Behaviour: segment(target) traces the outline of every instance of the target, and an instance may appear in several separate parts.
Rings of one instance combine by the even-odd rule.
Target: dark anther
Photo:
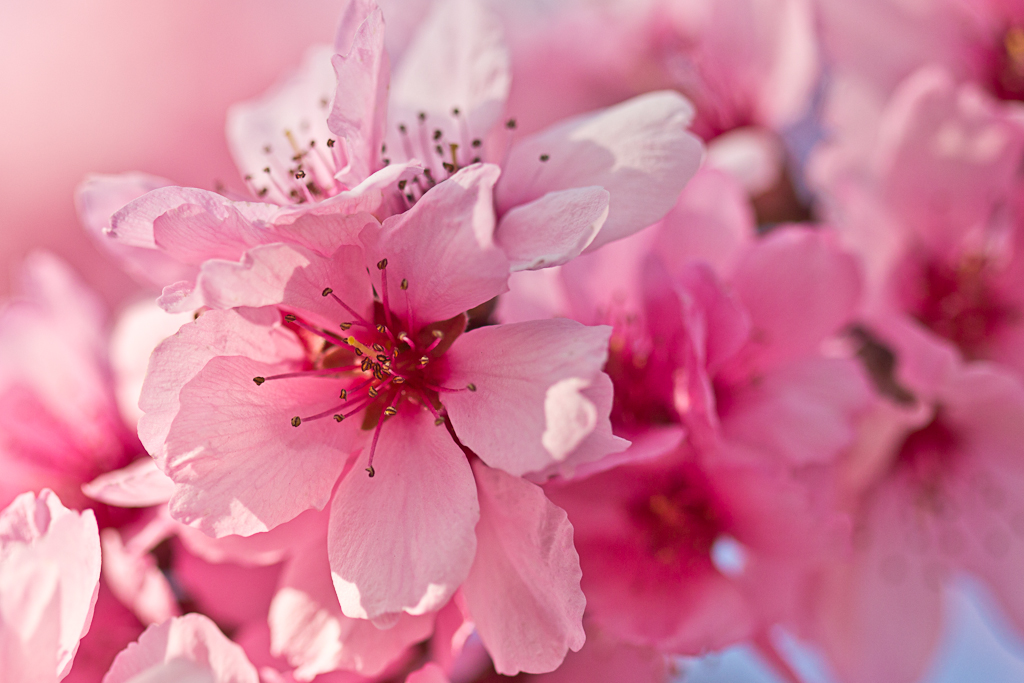
[[[292,156],[291,160],[296,162],[301,161],[301,160],[303,156],[302,154],[296,154]]]
[[[376,357],[377,361],[381,363],[387,363],[389,359],[386,355],[382,354],[378,354]]]
[[[329,295],[333,292],[332,288],[328,287],[322,291],[322,295],[323,297],[327,297]]]
[[[436,129],[433,134],[433,140],[437,141],[438,140],[442,137],[443,133],[440,129]]]
[[[396,384],[402,384],[406,381],[404,377],[403,377],[398,376],[394,377],[393,382]]]
[[[398,183],[398,189],[403,192],[407,184],[407,180],[400,180]]]
[[[339,327],[343,330],[347,330],[351,328],[353,323],[349,322],[344,322],[339,325]]]
[[[385,379],[385,373],[383,369],[378,365],[373,365],[373,374],[375,379],[382,381]]]
[[[418,115],[418,119],[422,122],[426,120],[427,116],[425,112],[419,112]]]
[[[347,389],[341,389],[339,397],[342,400],[347,400]]]
[[[443,425],[445,421],[444,418],[443,418],[438,417],[434,422],[435,426],[439,426]]]
[[[379,393],[377,388],[375,387],[371,387],[368,392],[368,394],[371,398],[375,398],[378,394]]]
[[[298,416],[296,416],[291,419],[291,423],[293,427],[297,427],[300,426],[301,422],[301,418]]]
[[[385,158],[382,160],[383,166],[387,166],[390,164],[390,160],[389,158]]]
[[[514,130],[516,127],[516,121],[514,118],[510,119],[506,122],[506,127],[510,130]]]
[[[381,149],[381,154],[386,153],[386,148],[387,150],[386,144],[382,144]]]
[[[377,264],[377,269],[382,270],[387,267],[388,263],[388,262],[387,258],[382,258]]]
[[[443,162],[442,166],[449,174],[454,173],[456,169],[454,165],[448,162]]]
[[[293,176],[297,179],[301,179],[305,178],[306,175],[304,171],[300,169]]]
[[[335,144],[335,140],[331,138],[329,138],[326,143],[329,148],[333,148]]]
[[[372,366],[372,360],[366,356],[361,362],[361,370],[365,372]]]
[[[292,189],[289,194],[290,196],[294,198],[299,196],[299,194],[297,190],[296,189]]]
[[[258,386],[262,385],[265,381],[265,377],[259,376],[253,378],[254,383]]]
[[[550,158],[551,157],[547,154],[541,154],[539,158],[541,162],[547,162]]]
[[[469,383],[466,387],[469,391],[474,392],[478,389],[474,383]]]
[[[370,478],[374,477],[375,473],[375,471],[372,465],[366,468],[366,470]]]
[[[411,203],[414,202],[414,195],[411,193],[407,193],[405,196],[407,200]]]
[[[404,278],[403,278],[400,283],[400,288],[403,290],[407,290],[409,285],[408,280]]]
[[[435,148],[436,153],[443,156],[444,152],[444,151],[441,145],[436,145]]]
[[[251,181],[253,177],[252,176],[251,174],[247,174],[244,176],[244,180],[249,181]]]
[[[271,170],[269,166],[268,167],[264,167],[263,170],[264,173],[269,174],[271,173]]]
[[[383,411],[385,415],[389,417],[393,416],[397,413],[397,409],[393,406],[389,406]]]
[[[480,163],[481,161],[481,157],[478,156],[473,158],[471,163]]]
[[[335,421],[341,423],[344,418],[344,416],[340,414],[336,414],[332,417]]]
[[[429,362],[429,358],[426,356],[421,356],[419,360],[419,364],[422,366],[426,366]]]
[[[460,113],[460,109],[458,107],[454,107],[452,110],[452,114],[457,117]]]
[[[266,154],[270,154],[272,150],[271,146],[266,144],[263,148],[264,153]]]
[[[258,197],[263,197],[267,195],[267,194],[269,190],[265,187],[260,189],[257,193]]]
[[[376,351],[381,353],[385,350],[383,346],[382,345],[378,343],[374,343],[371,348],[372,348]]]
[[[407,130],[406,126],[403,124],[399,124],[398,128],[400,132],[400,133],[404,134],[408,131]]]
[[[295,322],[297,319],[295,315],[291,314],[286,314],[284,317],[285,321],[290,322]]]
[[[473,139],[471,143],[472,147],[477,148],[481,147],[482,143],[482,140],[478,138],[474,139]]]
[[[379,333],[384,334],[386,330],[386,327],[382,324],[378,324],[377,323],[376,328]]]

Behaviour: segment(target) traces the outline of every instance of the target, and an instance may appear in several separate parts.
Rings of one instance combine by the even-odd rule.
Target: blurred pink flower
[[[613,325],[607,371],[615,384],[612,429],[634,442],[629,451],[581,469],[582,480],[547,485],[551,498],[567,510],[574,525],[590,615],[605,630],[632,643],[676,653],[697,653],[761,634],[773,622],[789,618],[800,577],[816,564],[841,530],[830,510],[828,469],[855,438],[856,419],[869,405],[869,390],[854,360],[823,357],[821,344],[844,332],[857,310],[861,282],[855,260],[841,251],[827,228],[783,227],[755,242],[748,201],[734,180],[719,172],[704,169],[683,192],[677,205],[658,226],[558,269],[516,275],[498,313],[505,319],[549,313]],[[745,560],[731,570],[715,564],[718,551],[736,547]]]
[[[37,496],[30,492],[19,496],[0,513],[0,653],[2,657],[0,681],[12,683],[26,681],[43,683],[59,681],[67,676],[83,635],[89,630],[97,597],[100,568],[100,551],[96,520],[91,511],[79,513],[66,509],[52,491],[45,489]]]

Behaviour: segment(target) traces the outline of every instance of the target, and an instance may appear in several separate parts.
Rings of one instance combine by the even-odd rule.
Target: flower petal
[[[277,656],[285,656],[296,669],[294,675],[299,680],[310,680],[318,674],[340,669],[354,671],[368,677],[377,676],[410,646],[429,637],[433,629],[434,614],[416,616],[402,614],[394,627],[384,630],[377,628],[370,620],[349,618],[343,615],[333,584],[324,537],[314,543],[302,549],[287,564],[269,611],[272,651]]]
[[[467,167],[431,189],[408,211],[385,220],[381,230],[364,229],[363,237],[373,264],[387,258],[388,291],[392,302],[406,302],[420,324],[446,320],[507,291],[508,261],[504,254],[493,242],[495,225],[492,190],[499,173],[498,167],[484,164]],[[379,292],[380,271],[371,266],[371,275]],[[402,280],[407,280],[408,290],[401,289]]]
[[[517,476],[558,465],[573,467],[583,459],[589,460],[626,449],[627,442],[612,437],[608,415],[611,407],[610,382],[601,370],[607,358],[610,327],[586,327],[572,320],[560,319],[484,327],[461,335],[446,355],[449,372],[447,384],[460,390],[440,394],[459,439],[490,465]],[[587,444],[586,436],[596,434],[603,436],[599,444]],[[475,390],[464,389],[472,384]]]
[[[576,187],[601,186],[611,193],[609,215],[600,232],[587,249],[593,250],[608,242],[622,238],[658,221],[672,207],[684,185],[696,172],[701,160],[702,146],[699,140],[685,129],[695,115],[692,105],[680,95],[666,91],[646,94],[610,108],[569,120],[525,139],[513,146],[496,191],[496,199],[499,215],[552,191]]]
[[[473,465],[480,503],[480,521],[477,527],[477,555],[463,589],[469,611],[499,674],[514,675],[520,672],[541,673],[554,670],[561,664],[568,650],[578,651],[585,641],[582,620],[586,600],[579,586],[581,575],[578,556],[573,546],[573,530],[564,511],[550,502],[538,486],[475,461]]]
[[[358,465],[341,481],[332,504],[328,548],[332,573],[343,613],[352,618],[389,619],[403,611],[418,615],[443,607],[468,574],[476,548],[474,529],[480,514],[472,474],[465,455],[444,428],[435,426],[431,414],[408,403],[383,425],[374,458],[375,477],[370,478]]]
[[[328,418],[292,426],[293,417],[315,415],[338,403],[337,383],[317,377],[294,378],[255,385],[253,378],[297,369],[289,364],[270,365],[240,356],[219,356],[210,360],[180,391],[181,406],[170,427],[166,442],[166,455],[160,465],[178,486],[169,508],[176,519],[218,537],[232,534],[247,535],[271,529],[310,508],[322,509],[330,499],[332,487],[344,468],[347,454],[360,447],[363,436],[354,420],[340,424]]]
[[[527,204],[515,207],[503,216],[498,225],[496,240],[511,261],[512,270],[533,270],[562,264],[578,256],[591,242],[600,229],[608,215],[609,192],[599,187],[587,187],[552,192]]]

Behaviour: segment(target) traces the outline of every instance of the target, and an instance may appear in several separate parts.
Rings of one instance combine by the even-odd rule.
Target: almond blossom
[[[179,281],[166,282],[161,305],[172,311],[193,310],[204,303],[195,272],[207,257],[239,259],[246,250],[261,244],[290,240],[329,257],[339,245],[334,237],[362,224],[370,216],[382,219],[410,208],[426,191],[471,164],[490,160],[503,168],[495,193],[496,240],[508,251],[516,269],[552,265],[643,228],[662,217],[700,162],[701,142],[686,130],[695,112],[688,101],[672,92],[652,93],[604,110],[566,120],[533,136],[516,140],[514,117],[501,122],[510,80],[508,59],[497,21],[476,0],[446,0],[437,4],[391,77],[382,13],[371,1],[350,2],[339,26],[333,53],[313,50],[303,70],[259,101],[236,106],[227,127],[234,154],[251,190],[251,198],[230,197],[204,190],[160,187],[138,197],[108,219],[103,210],[164,180],[135,175],[95,179],[79,190],[79,207],[97,207],[85,216],[93,231],[102,230],[115,241],[117,255],[142,267],[168,257],[178,264]],[[178,226],[205,234],[206,249],[168,247]]]
[[[491,194],[499,169],[477,164],[430,190],[409,211],[363,228],[328,259],[298,245],[274,244],[252,249],[242,262],[211,260],[204,265],[205,299],[216,306],[156,349],[143,390],[140,436],[163,470],[178,485],[169,507],[175,518],[217,536],[264,532],[311,508],[331,507],[327,544],[333,581],[344,616],[392,626],[405,614],[420,615],[439,610],[461,584],[478,629],[502,671],[549,669],[582,643],[579,576],[568,523],[535,486],[518,477],[565,471],[626,447],[610,430],[611,384],[600,370],[606,359],[608,328],[587,328],[572,321],[540,321],[466,331],[465,311],[505,291],[510,262],[490,238],[494,227]],[[515,599],[515,585],[544,577],[543,600]],[[477,588],[477,571],[505,583],[504,591]],[[522,514],[535,509],[536,524],[522,525]],[[509,504],[520,516],[505,517]]]

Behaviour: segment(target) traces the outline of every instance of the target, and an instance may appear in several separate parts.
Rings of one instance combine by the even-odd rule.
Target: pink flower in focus
[[[465,332],[465,311],[505,291],[509,261],[490,239],[494,226],[491,195],[498,169],[485,165],[466,168],[424,195],[410,211],[366,227],[329,259],[296,245],[276,244],[252,249],[241,263],[212,260],[203,265],[204,297],[216,306],[231,309],[209,311],[156,349],[143,391],[140,435],[166,474],[179,485],[169,507],[176,518],[217,536],[263,532],[332,500],[327,553],[343,615],[393,625],[402,613],[421,615],[441,608],[461,584],[482,638],[502,671],[554,669],[568,647],[580,647],[582,599],[569,525],[536,487],[518,477],[566,471],[625,447],[610,431],[611,384],[600,370],[606,358],[607,330],[563,320],[490,327]],[[501,592],[489,588],[497,577],[506,584]],[[528,510],[537,523],[522,524]]]
[[[103,679],[103,683],[127,683],[138,680],[169,681],[193,680],[217,683],[258,683],[260,677],[240,646],[230,641],[210,619],[200,614],[188,614],[148,628],[139,639],[118,655],[109,671]]]
[[[96,520],[91,511],[77,513],[65,508],[53,492],[44,489],[37,498],[33,493],[23,493],[0,513],[0,667],[0,681],[42,683],[59,681],[68,674],[83,635],[89,630],[97,597],[100,568],[100,551]]]

